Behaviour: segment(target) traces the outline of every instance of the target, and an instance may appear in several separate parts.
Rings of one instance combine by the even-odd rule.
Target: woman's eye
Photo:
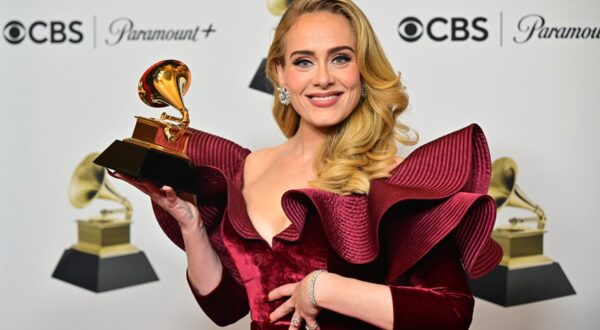
[[[309,61],[305,59],[298,59],[300,60],[296,60],[293,64],[301,68],[306,68],[312,65],[313,64]]]
[[[334,58],[332,62],[335,64],[344,64],[350,61],[350,57],[343,55],[339,55]]]

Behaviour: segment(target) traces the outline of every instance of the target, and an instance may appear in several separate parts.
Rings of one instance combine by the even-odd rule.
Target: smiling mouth
[[[319,101],[322,100],[330,100],[338,97],[340,95],[338,94],[331,94],[333,95],[323,96],[315,96],[309,97],[313,100]]]
[[[329,93],[310,94],[306,96],[312,100],[318,101],[325,100],[330,100],[338,97],[343,93],[341,92],[331,92]]]
[[[312,104],[317,107],[328,107],[332,106],[336,104],[343,92],[329,92],[325,93],[320,93],[308,94],[306,95]]]

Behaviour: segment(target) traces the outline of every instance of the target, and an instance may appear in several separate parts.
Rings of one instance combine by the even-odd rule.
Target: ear
[[[277,72],[279,84],[281,86],[285,86],[285,80],[284,67],[279,60],[276,65]]]

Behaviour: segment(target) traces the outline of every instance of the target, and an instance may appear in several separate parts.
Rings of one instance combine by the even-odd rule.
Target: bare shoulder
[[[271,164],[276,156],[279,146],[274,146],[258,149],[253,151],[246,157],[244,175],[246,178],[250,178],[257,174],[266,168]]]
[[[268,160],[273,158],[276,153],[279,146],[274,146],[270,147],[262,148],[251,152],[247,157],[246,162],[250,164],[259,163],[261,163]]]

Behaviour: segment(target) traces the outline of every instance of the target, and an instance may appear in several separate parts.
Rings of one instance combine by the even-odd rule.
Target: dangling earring
[[[285,86],[283,87],[278,87],[277,89],[279,92],[279,99],[282,105],[283,104],[285,106],[289,105],[291,101],[291,98],[289,93],[286,87]]]
[[[367,94],[367,93],[366,89],[364,85],[362,85],[361,88],[361,96],[362,98],[366,98]]]

